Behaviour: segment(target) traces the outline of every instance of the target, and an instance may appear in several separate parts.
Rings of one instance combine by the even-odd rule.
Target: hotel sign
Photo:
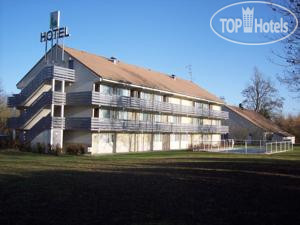
[[[47,32],[42,32],[40,35],[40,42],[44,42],[56,40],[60,38],[68,37],[69,36],[69,32],[67,27],[60,27],[60,11],[50,12],[50,30]]]
[[[42,32],[40,35],[40,42],[50,41],[55,39],[67,37],[69,36],[69,32],[67,27],[62,27],[58,28],[55,28],[52,30],[47,31],[49,32]]]

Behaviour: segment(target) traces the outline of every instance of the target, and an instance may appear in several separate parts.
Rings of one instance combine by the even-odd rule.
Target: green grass
[[[12,150],[0,151],[0,224],[155,224],[294,224],[300,220],[300,148],[296,147],[294,151],[269,155],[252,155],[194,152],[183,151],[134,153],[96,156],[54,156],[20,152]]]

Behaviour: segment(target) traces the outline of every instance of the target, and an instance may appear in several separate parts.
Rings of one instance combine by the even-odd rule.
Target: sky
[[[279,42],[274,44],[258,46],[252,46],[240,45],[226,41],[219,37],[211,30],[210,19],[215,12],[226,5],[238,2],[239,1],[211,0],[207,1],[193,0],[129,0],[125,1],[119,0],[110,1],[106,0],[80,0],[76,1],[66,0],[25,0],[0,0],[0,77],[4,90],[9,94],[20,92],[15,85],[32,67],[44,53],[44,44],[39,42],[40,32],[49,31],[49,12],[57,10],[61,10],[61,25],[68,25],[71,35],[64,42],[67,46],[108,57],[114,56],[125,62],[169,74],[174,74],[185,79],[190,79],[186,65],[192,65],[192,80],[199,85],[217,96],[223,96],[228,104],[238,105],[243,99],[241,92],[247,85],[256,66],[266,77],[271,78],[279,90],[280,95],[285,98],[283,113],[296,114],[300,112],[300,100],[295,99],[293,93],[288,92],[286,87],[277,82],[276,76],[282,72],[282,68],[271,62],[270,58],[274,57],[272,50],[281,51],[283,45]]]

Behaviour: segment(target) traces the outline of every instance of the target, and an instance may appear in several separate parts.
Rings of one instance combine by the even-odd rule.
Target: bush
[[[54,155],[58,156],[64,154],[63,148],[62,148],[57,144],[56,146],[52,145],[52,147],[49,143],[48,148],[48,153]]]
[[[66,147],[66,152],[67,154],[76,155],[85,154],[86,152],[86,146],[82,144],[71,144]]]
[[[31,147],[29,143],[25,143],[23,144],[19,144],[17,148],[21,151],[25,152],[29,152],[32,151]]]
[[[35,150],[34,148],[35,152],[40,153],[46,153],[47,152],[46,145],[42,143],[37,143],[36,146]]]

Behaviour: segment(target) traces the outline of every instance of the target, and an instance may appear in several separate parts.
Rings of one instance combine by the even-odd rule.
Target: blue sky
[[[15,85],[37,61],[43,55],[44,45],[39,42],[40,32],[49,30],[49,12],[56,10],[61,10],[61,24],[69,26],[71,37],[65,40],[65,45],[109,57],[114,56],[127,63],[134,64],[155,70],[189,79],[188,71],[186,65],[192,64],[193,81],[218,96],[224,96],[227,102],[231,104],[238,104],[243,100],[240,93],[249,80],[255,65],[265,76],[272,77],[281,95],[285,98],[284,113],[300,113],[300,104],[299,100],[294,99],[292,94],[276,81],[275,76],[283,70],[269,61],[268,57],[272,57],[272,50],[280,50],[282,46],[280,43],[262,46],[244,46],[228,42],[215,35],[210,28],[210,19],[214,12],[223,7],[236,1],[228,1],[212,0],[208,1],[160,0],[129,0],[125,1],[117,0],[112,1],[92,0],[77,1],[65,0],[45,0],[41,1],[29,0],[24,1],[0,0],[0,75],[4,89],[9,93],[17,92]]]

